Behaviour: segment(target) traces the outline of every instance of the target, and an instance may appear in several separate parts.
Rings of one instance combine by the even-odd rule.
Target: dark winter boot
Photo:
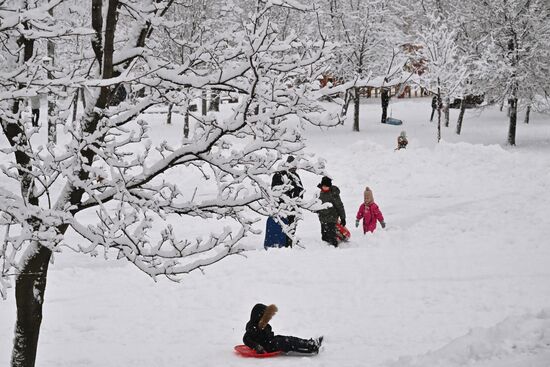
[[[315,340],[318,347],[320,348],[322,344],[324,338],[325,337],[321,336],[315,339]]]
[[[321,347],[322,343],[324,337],[322,336],[319,337],[314,339],[310,339],[314,346],[312,348],[314,354],[318,354]]]

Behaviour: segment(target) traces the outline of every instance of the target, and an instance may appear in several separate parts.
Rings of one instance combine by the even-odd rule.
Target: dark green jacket
[[[341,200],[340,195],[340,191],[338,187],[333,185],[329,191],[325,192],[321,191],[319,198],[322,203],[331,203],[332,207],[320,210],[317,212],[321,223],[337,223],[339,218],[345,221],[346,216],[344,206]]]

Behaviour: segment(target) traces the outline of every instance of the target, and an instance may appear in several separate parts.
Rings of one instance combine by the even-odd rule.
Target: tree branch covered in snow
[[[9,66],[0,73],[0,117],[9,146],[1,145],[0,225],[7,230],[1,250],[3,296],[13,277],[24,269],[27,248],[42,246],[58,253],[65,248],[95,256],[101,248],[105,257],[113,250],[151,276],[165,275],[170,279],[216,262],[226,256],[244,251],[239,242],[252,232],[259,213],[265,215],[274,212],[278,194],[271,192],[270,181],[282,154],[294,154],[301,169],[319,173],[324,169],[323,161],[314,161],[300,153],[304,146],[300,132],[304,123],[330,124],[332,119],[316,101],[309,83],[317,76],[320,63],[326,58],[324,41],[306,40],[295,34],[284,38],[279,36],[279,27],[269,16],[276,7],[304,9],[292,1],[267,2],[258,14],[245,17],[221,7],[217,9],[232,30],[205,29],[212,36],[198,44],[192,39],[183,40],[173,32],[183,23],[170,18],[166,8],[180,6],[170,1],[139,2],[110,0],[96,3],[91,12],[72,1],[51,2],[15,15],[15,10],[2,11],[1,37],[8,40],[2,46],[0,56]],[[186,110],[203,89],[238,92],[242,97],[230,114],[193,115],[195,122],[191,137],[166,139],[155,134],[156,122],[147,111],[155,106],[173,103]],[[24,108],[25,98],[49,93],[57,96],[57,123],[64,127],[58,145],[42,143],[38,128],[32,127]],[[42,59],[44,51],[36,46],[23,60],[17,37],[28,41],[32,38],[37,46],[47,37],[56,37],[59,60],[53,70],[53,78],[47,79]],[[197,220],[204,221],[212,228],[211,232],[189,237]],[[179,59],[166,57],[163,48],[193,45],[182,52]],[[84,92],[86,107],[72,119],[78,91]],[[73,13],[73,17],[51,17],[46,11],[55,6],[59,14]],[[116,91],[123,87],[129,97],[120,100]],[[33,20],[45,22],[39,33]],[[312,203],[295,203],[296,207],[308,207]]]

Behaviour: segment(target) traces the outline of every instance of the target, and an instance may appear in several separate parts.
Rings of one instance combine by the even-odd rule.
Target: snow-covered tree
[[[459,48],[457,41],[460,30],[457,26],[457,13],[458,5],[455,9],[451,4],[439,0],[429,1],[423,1],[420,6],[413,7],[411,1],[406,0],[400,3],[402,11],[407,14],[411,23],[406,32],[411,36],[415,58],[422,66],[419,78],[420,85],[437,97],[438,103],[437,141],[441,140],[441,107],[445,109],[445,126],[449,126],[448,106],[451,99],[462,96],[462,86],[465,82],[467,75],[469,55]]]
[[[330,73],[339,80],[342,85],[338,90],[343,90],[346,95],[345,107],[353,97],[354,106],[353,131],[359,131],[359,118],[360,88],[368,85],[372,78],[381,76],[386,74],[390,60],[397,61],[394,57],[399,41],[395,41],[394,24],[392,15],[388,0],[374,1],[359,1],[341,2],[329,0],[325,6],[325,27],[328,38],[335,46],[330,69]]]
[[[165,57],[153,35],[157,32],[172,32],[174,23],[165,18],[174,2],[170,0],[94,0],[86,5],[74,0],[2,1],[0,13],[0,121],[5,139],[0,143],[0,220],[5,236],[0,252],[0,292],[6,298],[8,288],[15,284],[17,311],[12,367],[34,366],[49,264],[54,255],[69,250],[84,254],[110,256],[113,252],[153,278],[161,276],[177,281],[185,274],[242,251],[240,241],[254,230],[257,214],[271,214],[278,201],[269,184],[281,154],[296,154],[299,168],[321,173],[323,161],[313,161],[300,153],[304,145],[299,135],[303,123],[325,124],[332,120],[311,95],[310,81],[319,73],[317,65],[325,58],[323,42],[304,39],[295,34],[282,38],[268,14],[276,6],[294,9],[294,2],[279,1],[259,2],[254,11],[244,12],[238,8],[227,9],[228,17],[240,12],[240,22],[214,37],[210,37],[180,59]],[[155,105],[172,103],[187,106],[190,98],[207,89],[222,91],[237,90],[244,96],[229,116],[216,114],[198,118],[190,137],[168,142],[155,140],[149,132],[154,128],[143,112]],[[31,126],[23,107],[23,99],[44,92],[57,95],[55,122],[64,127],[57,144],[40,142],[40,130]],[[57,41],[57,64],[48,80],[37,47],[48,40]],[[212,233],[189,239],[186,232],[197,220],[211,223]],[[86,108],[72,120],[77,90],[86,90]],[[127,98],[120,98],[117,91],[122,86],[130,92]],[[297,199],[293,204],[294,208],[310,206]],[[168,38],[179,44],[184,41],[174,36]],[[80,50],[76,44],[90,45]],[[291,83],[298,75],[301,83]]]
[[[531,106],[542,111],[547,104],[550,93],[550,26],[550,3],[546,0],[492,0],[479,2],[474,1],[470,2],[463,8],[469,20],[469,26],[472,32],[486,35],[482,57],[482,65],[475,76],[476,83],[483,85],[486,99],[495,103],[509,102],[509,115],[508,144],[515,145],[516,141],[516,127],[518,107],[523,100],[524,107]]]

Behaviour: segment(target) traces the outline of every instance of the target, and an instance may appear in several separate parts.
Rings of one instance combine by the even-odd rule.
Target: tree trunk
[[[189,110],[187,110],[184,117],[184,126],[183,130],[184,138],[186,138],[186,140],[189,136]]]
[[[441,139],[441,110],[442,102],[441,98],[440,81],[438,77],[437,82],[438,87],[437,90],[438,90],[437,95],[437,110],[438,116],[437,135],[437,142],[439,143]]]
[[[55,95],[51,93],[47,96],[48,104],[48,142],[55,144],[57,141],[57,137],[56,120],[54,116],[55,112]],[[55,64],[55,46],[54,42],[50,39],[48,39],[47,44],[47,54],[49,58],[49,61],[47,77],[49,79],[53,79],[53,74],[52,70]],[[53,17],[53,8],[49,10],[49,14]]]
[[[359,132],[360,131],[359,126],[359,117],[360,111],[359,113],[360,106],[360,102],[359,87],[354,87],[354,97],[353,95],[354,101],[354,116],[353,131]]]
[[[84,88],[78,88],[80,89],[82,102],[83,108],[86,108],[86,99],[85,95]]]
[[[34,251],[25,259],[16,280],[16,294],[17,316],[15,331],[14,345],[12,355],[12,367],[35,367],[37,346],[42,317],[42,306],[44,299],[47,276],[48,266],[52,251],[38,243],[33,243]],[[103,52],[103,79],[112,78],[113,65],[112,61],[114,37],[117,16],[118,0],[109,0],[105,32],[105,46]],[[29,203],[39,206],[38,199],[32,195],[34,183],[32,179],[26,179],[26,171],[20,172],[23,197],[29,197]],[[108,99],[109,87],[101,87],[100,95],[97,100],[96,107],[100,109],[105,108]],[[69,196],[71,204],[79,203],[85,191],[81,188],[73,188]],[[84,125],[83,131],[88,133],[95,132],[99,119],[97,112],[94,117]],[[93,149],[83,149],[82,155],[87,164],[91,165],[95,154]],[[16,152],[16,160],[25,168],[24,160],[30,160],[23,149],[21,152]],[[101,11],[93,10],[92,21],[95,30],[98,25],[96,17],[101,17]],[[87,179],[89,174],[87,170],[81,170],[78,175],[81,180]],[[101,4],[101,0],[93,0],[92,7]],[[64,225],[58,232],[64,234],[68,226]],[[8,138],[13,133],[19,133],[15,130],[12,132],[8,131]],[[17,144],[20,145],[24,142],[20,137]],[[96,37],[94,48],[98,46]],[[27,57],[27,47],[25,47],[25,57]],[[24,138],[25,134],[20,135]]]
[[[463,119],[465,112],[466,109],[465,106],[464,98],[461,99],[461,100],[459,116],[458,117],[456,129],[456,134],[459,135],[461,134]]]
[[[77,117],[77,113],[79,97],[79,91],[77,88],[74,98],[74,103],[73,110],[72,121],[75,121]]]
[[[172,115],[173,103],[170,103],[168,108],[167,119],[167,124],[169,124],[169,126],[172,122]]]
[[[449,107],[450,101],[448,97],[446,97],[445,102],[444,109],[445,123],[445,127],[449,127],[450,121],[450,109]]]
[[[514,146],[515,146],[516,129],[517,121],[517,105],[518,99],[514,97],[509,99],[509,123],[508,140],[508,144]]]
[[[525,124],[529,124],[531,108],[531,105],[528,105],[526,111],[524,121]]]
[[[441,139],[441,107],[438,106],[437,114],[438,116],[437,133],[437,142],[439,143]]]
[[[32,245],[37,246],[37,250],[26,262],[17,277],[15,290],[17,310],[17,318],[15,328],[15,334],[14,345],[12,356],[11,367],[34,367],[35,363],[40,327],[42,319],[42,307],[44,300],[45,291],[49,261],[51,256],[51,251],[37,243]]]
[[[351,94],[349,88],[345,93],[344,104],[341,112],[341,116],[343,117],[347,115],[347,113],[350,101],[351,101]]]
[[[105,23],[105,35],[103,47],[103,79],[107,79],[113,77],[113,72],[114,36],[117,22],[118,6],[118,0],[109,0],[108,4],[107,13],[107,17]],[[117,89],[113,88],[113,92]]]
[[[201,96],[201,114],[202,116],[206,116],[207,114],[207,96],[208,98],[207,92],[208,94],[207,90],[203,90]]]
[[[381,102],[382,110],[381,123],[386,123],[388,106],[389,106],[390,94],[390,92],[388,88],[382,88],[381,93]]]
[[[103,40],[103,16],[102,18],[103,10],[103,0],[92,0],[91,8],[92,10],[92,27],[95,32],[91,42],[93,51],[94,51],[96,59],[99,64],[99,73],[102,74],[102,66],[103,52],[102,48]]]
[[[23,264],[16,279],[16,295],[17,317],[15,328],[14,346],[12,353],[12,367],[34,367],[38,340],[39,330],[42,314],[42,306],[46,280],[48,262],[51,255],[51,251],[36,244],[36,252],[30,255]],[[31,150],[25,133],[23,124],[19,121],[10,122],[0,124],[10,145],[15,148],[15,159],[19,166],[18,171],[22,196],[33,206],[39,205],[38,199],[34,193],[34,178],[31,173],[32,169],[31,159],[26,152]],[[29,60],[34,52],[34,42],[23,37],[24,51],[24,57],[21,64]],[[12,113],[17,114],[19,107],[19,101],[15,100],[12,107]],[[24,28],[29,28],[24,22]]]

